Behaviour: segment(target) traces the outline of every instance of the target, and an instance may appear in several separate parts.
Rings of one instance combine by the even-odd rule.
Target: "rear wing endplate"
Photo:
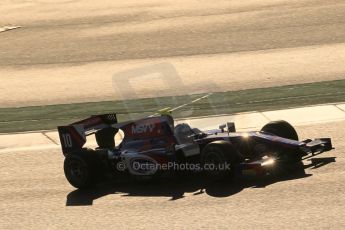
[[[71,124],[66,126],[58,126],[58,130],[62,151],[64,155],[68,153],[77,151],[83,148],[83,147],[86,142],[86,136],[90,135],[98,131],[98,130],[106,128],[117,123],[117,119],[116,114],[104,114],[100,115],[95,115],[88,118]]]

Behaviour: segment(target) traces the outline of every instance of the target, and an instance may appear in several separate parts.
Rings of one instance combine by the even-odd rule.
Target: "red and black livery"
[[[102,179],[105,174],[116,176],[122,171],[138,177],[153,177],[166,172],[178,171],[180,166],[187,164],[197,166],[192,168],[193,173],[200,172],[204,174],[206,179],[220,179],[241,174],[279,174],[300,164],[303,158],[315,155],[333,149],[330,138],[309,139],[300,141],[294,128],[286,121],[270,122],[259,131],[245,132],[236,132],[235,123],[228,123],[216,129],[202,131],[187,124],[181,124],[175,125],[173,118],[169,115],[151,117],[118,123],[116,114],[95,115],[67,126],[58,126],[62,150],[65,157],[64,169],[67,180],[75,187],[82,188],[93,185]],[[86,137],[94,134],[98,147],[93,149],[85,148]],[[120,131],[122,135],[121,142],[117,143],[115,136]]]

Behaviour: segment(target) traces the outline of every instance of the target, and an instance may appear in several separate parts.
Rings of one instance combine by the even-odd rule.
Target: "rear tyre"
[[[64,165],[64,170],[65,176],[69,183],[73,186],[79,189],[90,187],[94,185],[101,180],[101,173],[99,163],[96,158],[96,153],[86,151],[77,154],[73,154],[65,156]]]
[[[237,167],[240,162],[241,156],[231,144],[227,142],[223,141],[217,141],[207,144],[202,151],[201,156],[201,163],[203,171],[205,178],[209,181],[217,181],[221,180],[225,178],[230,178],[234,177],[235,173]]]

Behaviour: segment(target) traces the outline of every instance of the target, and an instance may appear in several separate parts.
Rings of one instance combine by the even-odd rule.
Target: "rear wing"
[[[71,124],[66,126],[58,126],[58,130],[62,151],[64,155],[68,153],[77,151],[81,149],[86,142],[86,136],[90,135],[98,131],[98,130],[110,127],[115,124],[117,124],[117,118],[116,114],[104,114],[100,115],[95,115],[88,118]]]

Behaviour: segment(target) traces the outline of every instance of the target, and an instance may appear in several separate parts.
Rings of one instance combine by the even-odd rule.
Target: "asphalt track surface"
[[[217,79],[217,90],[225,90],[344,78],[345,1],[335,0],[324,1],[318,0],[289,1],[283,0],[219,1],[215,4],[202,1],[127,1],[123,3],[103,0],[95,1],[4,0],[0,2],[1,26],[16,25],[23,27],[0,33],[0,107],[39,104],[114,99],[114,93],[111,87],[111,76],[117,71],[135,67],[136,61],[145,64],[145,60],[159,58],[158,62],[167,61],[174,64],[185,84],[194,84],[201,79]],[[336,150],[326,153],[321,157],[336,157],[335,162],[324,161],[325,165],[306,169],[306,176],[280,182],[268,181],[215,185],[210,185],[201,190],[199,183],[166,181],[147,185],[133,184],[116,184],[85,192],[75,191],[65,180],[62,169],[63,157],[59,150],[45,150],[1,153],[0,162],[0,229],[92,229],[127,228],[152,229],[175,228],[179,229],[204,228],[237,229],[241,228],[276,229],[345,229],[345,169],[343,131],[345,127],[344,121],[343,122],[297,127],[301,137],[332,137]],[[149,95],[147,90],[140,95]]]
[[[318,0],[277,0],[223,1],[212,2],[191,0],[165,1],[148,0],[142,1],[135,0],[123,2],[102,0],[95,2],[91,0],[73,1],[34,0],[26,1],[18,0],[12,1],[5,0],[0,3],[0,27],[8,25],[18,25],[22,28],[0,33],[0,107],[35,105],[120,99],[126,99],[133,95],[133,91],[125,92],[124,98],[112,86],[112,76],[120,72],[158,63],[169,63],[179,72],[175,78],[181,78],[182,84],[161,84],[160,79],[134,79],[139,97],[155,97],[159,95],[185,94],[201,92],[235,90],[338,79],[343,79],[345,72],[345,5],[343,1],[337,0],[322,1]],[[157,94],[151,89],[160,90]]]
[[[56,150],[31,151],[18,153],[2,153],[0,163],[0,216],[0,229],[127,229],[131,228],[142,229],[165,229],[169,228],[178,229],[204,228],[231,229],[266,229],[345,229],[345,221],[343,217],[345,211],[345,160],[343,134],[341,130],[345,130],[345,122],[335,122],[316,125],[296,127],[301,138],[316,137],[331,137],[336,149],[316,157],[325,159],[312,167],[309,160],[303,163],[308,167],[304,176],[300,175],[283,181],[257,180],[241,180],[235,184],[218,184],[202,186],[196,181],[178,181],[168,180],[149,184],[127,183],[113,183],[101,186],[91,191],[81,192],[71,187],[65,179],[62,168],[63,157],[60,151]],[[335,156],[335,162],[331,161]]]
[[[86,1],[85,6],[79,2],[81,9],[76,7],[79,1],[70,1],[64,2],[31,0],[33,1],[15,1],[19,7],[12,9],[5,9],[11,4],[2,3],[6,7],[2,10],[4,14],[3,23],[7,22],[19,24],[23,27],[15,31],[2,34],[0,38],[0,66],[29,66],[43,64],[67,64],[114,60],[126,60],[163,57],[226,53],[319,45],[324,45],[345,42],[345,5],[343,1],[336,0],[324,1],[315,0],[293,1],[251,1],[244,3],[240,1],[221,1],[217,4],[202,3],[198,1],[168,1],[164,4],[160,1],[143,1],[140,8],[139,2],[134,1],[127,3],[111,3],[103,0],[97,5]],[[105,14],[105,9],[114,7],[112,13]],[[24,6],[23,2],[33,3],[31,7]],[[178,5],[185,2],[185,6]],[[40,9],[47,12],[39,12]]]

